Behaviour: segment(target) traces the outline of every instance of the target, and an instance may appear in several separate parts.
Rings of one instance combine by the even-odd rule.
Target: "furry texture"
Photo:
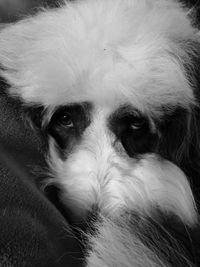
[[[0,32],[0,75],[10,85],[9,92],[13,97],[19,97],[28,108],[40,110],[38,124],[48,140],[49,147],[47,160],[50,168],[50,178],[46,180],[46,184],[58,184],[61,189],[60,200],[78,216],[84,217],[96,207],[104,217],[112,220],[103,219],[104,223],[100,228],[100,235],[94,243],[95,254],[89,258],[89,266],[116,266],[112,261],[120,243],[120,253],[124,255],[124,266],[171,266],[157,258],[158,251],[150,248],[134,233],[128,238],[129,230],[118,226],[116,219],[126,212],[132,212],[156,218],[155,208],[161,210],[167,217],[172,214],[179,221],[188,227],[195,228],[199,219],[192,190],[187,177],[196,179],[199,174],[199,154],[198,95],[194,61],[198,61],[199,45],[199,32],[190,19],[188,10],[175,1],[169,0],[86,0],[82,1],[67,2],[58,9],[44,11],[34,16],[7,27]],[[104,252],[108,249],[107,234],[113,236],[114,247],[110,256],[105,255],[106,264],[103,264]],[[147,256],[140,261],[138,256],[142,252]],[[109,256],[111,263],[106,263]]]
[[[40,103],[46,106],[85,101],[109,103],[115,106],[127,101],[132,103],[137,108],[150,114],[159,110],[162,105],[182,105],[188,107],[194,100],[192,91],[183,71],[183,63],[190,63],[188,56],[194,51],[192,46],[187,47],[188,41],[195,41],[199,38],[187,17],[187,13],[174,1],[157,0],[151,1],[144,0],[140,1],[127,0],[124,2],[120,0],[115,1],[111,0],[70,2],[59,10],[42,13],[36,17],[25,20],[2,32],[0,44],[1,48],[1,64],[8,70],[2,74],[12,86],[10,92],[23,98],[26,103]]]
[[[162,220],[159,222],[140,214],[139,216],[135,214],[123,214],[123,216],[119,217],[115,220],[102,216],[101,215],[100,220],[96,225],[97,231],[88,235],[90,242],[91,249],[88,254],[87,261],[87,267],[98,267],[102,266],[109,267],[113,266],[134,267],[180,267],[185,266],[190,267],[195,266],[199,266],[197,262],[197,256],[193,247],[192,257],[189,256],[189,246],[193,246],[192,241],[193,236],[188,236],[188,229],[183,224],[173,225],[174,229],[178,227],[182,235],[182,240],[178,239],[175,233],[164,224]],[[197,265],[193,265],[195,261]]]
[[[97,202],[101,206],[110,206],[110,211],[128,203],[128,207],[133,206],[137,203],[144,202],[141,206],[146,206],[147,202],[163,202],[163,209],[177,206],[176,196],[181,199],[187,198],[188,208],[184,208],[188,215],[188,221],[194,212],[189,186],[185,185],[182,193],[178,188],[187,183],[185,178],[177,179],[178,186],[173,186],[174,177],[167,178],[168,186],[163,178],[155,179],[152,186],[147,179],[139,178],[132,166],[138,165],[133,161],[118,156],[110,146],[113,139],[107,132],[104,126],[109,115],[119,106],[127,102],[142,113],[159,118],[163,106],[169,109],[179,105],[191,110],[191,105],[195,102],[192,89],[184,74],[183,65],[186,61],[190,65],[189,56],[194,53],[193,47],[187,47],[187,41],[197,41],[196,30],[192,27],[186,13],[177,3],[164,1],[107,1],[88,1],[69,3],[60,9],[39,14],[37,17],[27,19],[1,32],[0,48],[0,61],[5,70],[0,74],[11,84],[10,93],[21,97],[26,103],[43,105],[48,109],[57,105],[65,105],[69,103],[86,101],[91,102],[98,107],[98,111],[91,128],[86,131],[82,147],[70,157],[69,161],[59,164],[59,159],[53,159],[53,171],[57,173],[61,183],[65,185],[71,196],[67,195],[67,203],[74,197],[78,206],[90,207]],[[164,196],[153,197],[152,190],[162,191]],[[104,197],[111,200],[102,204]],[[180,203],[177,209],[183,214]],[[112,167],[119,164],[121,169]],[[171,204],[168,200],[165,196],[170,196]],[[92,153],[88,152],[93,145]],[[150,177],[155,176],[153,170]],[[132,201],[125,201],[126,197]],[[162,188],[167,188],[164,193]],[[168,177],[168,174],[160,176]]]
[[[96,227],[99,229],[97,234],[90,237],[91,242],[92,252],[88,256],[87,267],[99,267],[103,266],[107,267],[112,266],[118,266],[151,267],[155,267],[166,266],[162,261],[156,254],[152,253],[151,249],[144,245],[140,238],[139,239],[136,233],[132,234],[131,231],[125,222],[120,224],[119,221],[117,224],[109,219],[103,218],[101,223]],[[116,259],[116,254],[118,256]],[[112,250],[110,249],[112,246]]]

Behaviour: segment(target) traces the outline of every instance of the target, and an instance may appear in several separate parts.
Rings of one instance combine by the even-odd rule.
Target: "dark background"
[[[38,7],[41,6],[56,6],[63,0],[0,0],[0,22],[12,22],[22,17],[22,15],[31,13],[36,12]]]
[[[0,22],[4,22],[13,21],[20,18],[23,14],[28,14],[36,11],[37,7],[42,5],[43,6],[56,6],[61,2],[64,0],[0,0]],[[182,2],[191,7],[194,6],[198,11],[200,8],[200,1],[198,0],[181,0]]]

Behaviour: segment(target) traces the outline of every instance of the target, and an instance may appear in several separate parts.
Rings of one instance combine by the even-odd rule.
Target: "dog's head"
[[[151,213],[154,207],[176,215],[187,223],[194,223],[196,219],[196,209],[191,188],[186,176],[198,184],[199,166],[199,149],[198,74],[199,33],[191,21],[189,12],[176,2],[161,0],[124,0],[85,0],[66,4],[58,9],[40,12],[37,16],[26,19],[1,31],[0,36],[0,53],[1,75],[10,86],[9,93],[21,99],[26,106],[31,108],[42,131],[47,134],[49,146],[48,160],[51,173],[48,183],[54,182],[60,184],[62,189],[61,198],[64,203],[81,215],[95,207],[113,216],[125,209]]]

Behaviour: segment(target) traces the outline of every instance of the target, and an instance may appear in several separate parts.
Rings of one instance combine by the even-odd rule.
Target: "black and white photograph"
[[[200,267],[200,0],[179,0],[0,0],[0,267]]]

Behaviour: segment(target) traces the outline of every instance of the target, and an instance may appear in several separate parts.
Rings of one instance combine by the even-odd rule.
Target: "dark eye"
[[[60,112],[62,113],[58,114],[56,119],[59,124],[66,127],[70,128],[74,126],[74,124],[70,113],[68,112]]]
[[[137,116],[133,116],[130,120],[130,128],[135,131],[139,131],[143,129],[146,125],[146,120],[142,117]]]

